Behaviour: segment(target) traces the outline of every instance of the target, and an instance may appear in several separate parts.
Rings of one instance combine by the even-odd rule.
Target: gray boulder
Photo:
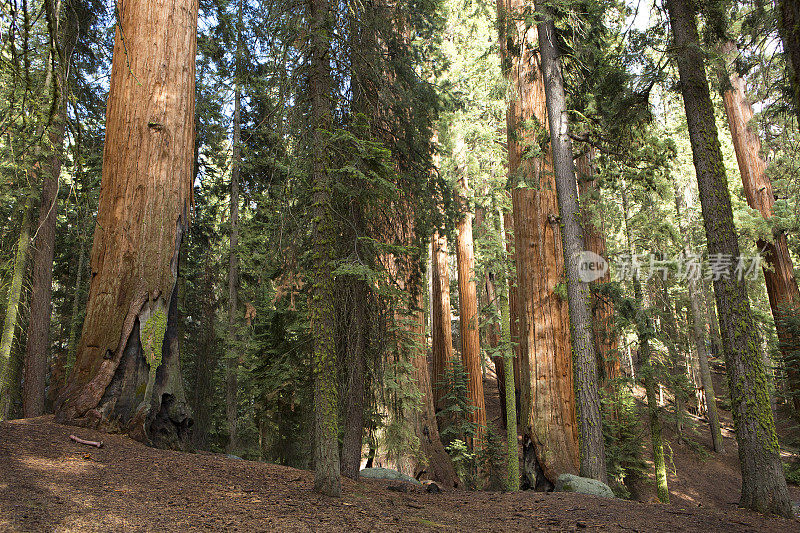
[[[372,468],[365,468],[360,471],[360,476],[372,479],[382,479],[403,481],[417,485],[422,485],[419,481],[398,471],[385,468],[376,467]]]
[[[558,478],[555,485],[554,491],[559,492],[572,492],[591,495],[613,498],[615,497],[613,492],[609,486],[599,481],[570,474],[561,474]]]

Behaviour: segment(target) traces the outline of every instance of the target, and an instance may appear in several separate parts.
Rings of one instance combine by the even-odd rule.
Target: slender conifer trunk
[[[17,322],[30,240],[31,226],[31,202],[27,198],[22,208],[22,221],[20,233],[14,258],[14,265],[8,299],[5,310],[2,337],[0,341],[0,420],[6,420],[10,416],[12,399],[16,378],[12,363],[11,354]]]
[[[741,506],[761,512],[769,512],[789,517],[793,515],[780,458],[780,451],[770,404],[767,376],[760,350],[758,336],[749,302],[745,280],[732,276],[714,280],[714,289],[719,313],[720,327],[738,446],[742,479]],[[738,262],[740,253],[725,170],[717,132],[693,6],[689,0],[667,0],[666,4],[674,41],[674,54],[678,67],[700,197],[710,257],[718,254]]]
[[[576,400],[580,437],[580,472],[582,476],[606,482],[607,477],[597,372],[597,362],[592,329],[592,316],[590,308],[591,293],[587,282],[581,279],[579,257],[586,250],[580,219],[580,210],[569,128],[561,67],[556,44],[555,26],[550,11],[537,2],[537,12],[541,18],[538,23],[538,30],[543,73],[560,218],[562,245],[565,266],[576,395]]]

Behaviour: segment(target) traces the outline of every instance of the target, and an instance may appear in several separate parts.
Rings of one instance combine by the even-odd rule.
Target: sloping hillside
[[[391,482],[345,480],[343,498],[334,500],[312,493],[312,473],[274,465],[230,459],[223,456],[182,453],[149,448],[124,437],[58,425],[49,417],[0,423],[0,531],[422,531],[437,530],[480,531],[715,531],[795,531],[800,529],[798,522],[763,516],[734,508],[722,510],[682,504],[662,505],[603,499],[569,494],[546,494],[527,492],[512,494],[453,491],[432,495],[410,487],[406,493],[387,489]],[[105,442],[102,450],[69,441],[70,434]]]

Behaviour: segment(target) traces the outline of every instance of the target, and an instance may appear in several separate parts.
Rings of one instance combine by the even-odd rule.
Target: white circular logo
[[[602,256],[590,251],[584,251],[575,256],[578,263],[578,272],[579,278],[582,282],[589,283],[598,280],[605,276],[609,269],[608,262]]]

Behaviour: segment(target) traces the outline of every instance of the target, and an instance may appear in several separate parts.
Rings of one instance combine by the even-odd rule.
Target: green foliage
[[[642,458],[642,444],[644,440],[644,428],[640,421],[635,399],[631,393],[628,384],[624,379],[612,383],[610,388],[612,392],[608,394],[604,392],[602,396],[603,428],[609,484],[617,496],[624,498],[631,497],[626,484],[638,478],[646,477],[648,470],[647,465]]]

